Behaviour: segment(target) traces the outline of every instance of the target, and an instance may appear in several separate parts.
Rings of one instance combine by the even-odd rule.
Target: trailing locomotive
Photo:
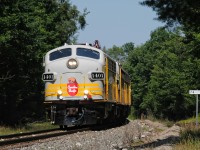
[[[51,123],[59,125],[63,127],[74,125],[87,125],[107,122],[110,121],[114,121],[125,120],[130,112],[131,98],[131,92],[130,79],[127,73],[124,71],[119,63],[115,61],[100,49],[97,40],[95,45],[88,44],[66,45],[53,49],[46,53],[44,60],[45,73],[43,73],[42,77],[45,82],[45,100],[44,102],[51,113]]]

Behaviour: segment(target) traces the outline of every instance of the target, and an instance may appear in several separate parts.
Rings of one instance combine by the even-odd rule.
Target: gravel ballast
[[[20,147],[16,149],[25,150],[63,150],[63,149],[68,150],[112,150],[117,149],[115,150],[121,149],[125,150],[132,149],[146,149],[151,148],[159,150],[160,149],[164,149],[168,150],[172,149],[173,143],[178,139],[175,139],[179,136],[180,128],[174,125],[170,128],[168,128],[162,124],[154,122],[147,120],[134,120],[125,125],[118,127],[105,130],[97,131],[90,131],[78,132],[74,134],[67,135],[35,142],[33,144],[26,147]],[[170,137],[175,137],[171,139]]]

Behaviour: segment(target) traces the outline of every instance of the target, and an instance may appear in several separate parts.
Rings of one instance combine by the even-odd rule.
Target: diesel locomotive
[[[109,122],[125,120],[129,114],[131,103],[131,87],[129,75],[124,71],[119,63],[110,57],[103,51],[100,48],[97,40],[94,45],[86,43],[84,44],[77,44],[71,45],[65,44],[47,52],[44,58],[43,64],[45,71],[42,76],[42,78],[45,83],[45,89],[44,93],[45,97],[44,103],[49,111],[52,124],[60,125],[60,127],[87,125]]]

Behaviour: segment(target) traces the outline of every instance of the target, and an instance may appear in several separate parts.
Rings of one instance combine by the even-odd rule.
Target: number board
[[[54,79],[54,74],[52,73],[44,73],[42,77],[42,80],[45,81],[53,81]]]
[[[91,79],[94,80],[104,80],[104,73],[102,72],[92,72],[91,75]]]

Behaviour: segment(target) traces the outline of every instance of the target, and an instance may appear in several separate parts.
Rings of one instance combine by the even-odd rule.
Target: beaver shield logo
[[[70,96],[75,96],[78,92],[78,84],[76,80],[77,79],[73,77],[69,77],[71,78],[68,78],[67,91]]]

